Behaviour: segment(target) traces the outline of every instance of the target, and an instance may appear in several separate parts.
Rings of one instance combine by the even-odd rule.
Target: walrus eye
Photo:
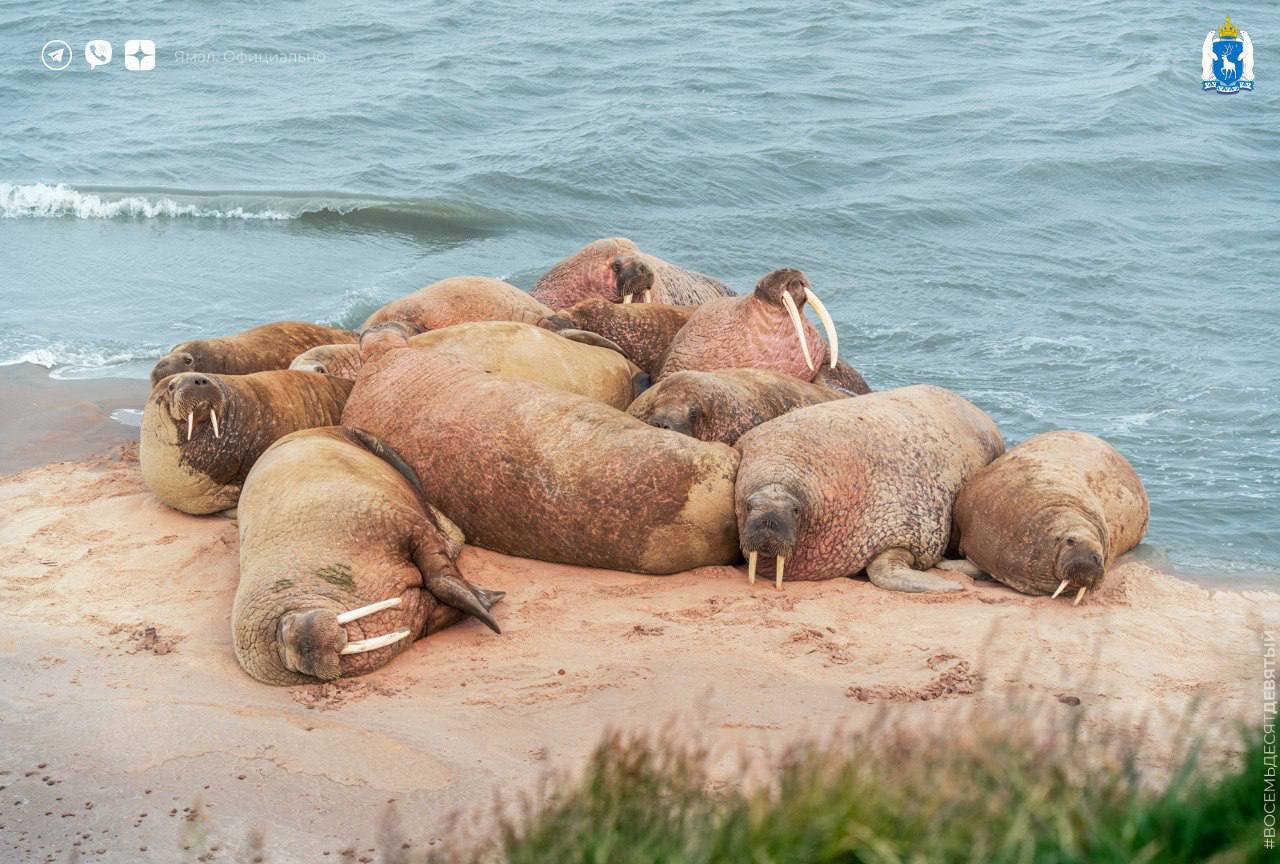
[[[1071,546],[1076,545],[1076,539],[1072,537],[1066,538],[1066,545]]]
[[[314,367],[316,372],[323,374],[327,374],[327,368],[321,364],[318,364]]]
[[[622,269],[622,265],[620,259],[613,259],[611,266],[612,271],[616,274],[620,274]]]
[[[193,358],[189,357],[185,357],[183,360],[184,364],[189,366],[193,364]]]

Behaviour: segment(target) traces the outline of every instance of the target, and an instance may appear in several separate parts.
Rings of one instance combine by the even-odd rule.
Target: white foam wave
[[[297,218],[300,213],[266,207],[260,209],[241,206],[211,206],[207,203],[185,202],[163,194],[150,195],[133,193],[102,194],[81,191],[62,184],[50,185],[39,183],[23,185],[0,183],[0,218],[53,218],[70,216],[85,219],[180,217],[277,221]]]
[[[135,349],[98,347],[87,345],[74,345],[61,342],[50,342],[33,347],[15,347],[8,351],[0,350],[0,366],[28,363],[51,370],[50,377],[58,378],[98,377],[108,372],[125,373],[125,377],[136,377],[138,371],[131,368],[131,364],[148,364],[163,352],[156,348],[139,347]]]

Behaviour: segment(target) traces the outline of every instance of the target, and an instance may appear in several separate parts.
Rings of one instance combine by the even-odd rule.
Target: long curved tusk
[[[408,637],[411,631],[407,629],[402,629],[380,636],[349,643],[341,650],[340,654],[345,655],[368,652],[393,644]]]
[[[336,617],[340,626],[388,608],[395,608],[401,605],[401,597],[393,597],[341,613]]]
[[[784,571],[786,558],[783,556],[776,556],[776,589],[781,590],[783,582]]]
[[[782,297],[783,304],[790,317],[801,346],[806,364],[810,371],[814,371],[814,367],[804,331],[801,317],[797,307],[789,292],[784,290]]]
[[[623,305],[631,304],[633,299],[633,294],[629,293],[623,296]]]
[[[1069,584],[1069,580],[1064,579],[1061,582],[1056,591],[1052,594],[1051,599],[1056,599],[1067,588]]]
[[[645,289],[643,296],[643,302],[647,303],[651,303],[651,289]]]
[[[1081,587],[1075,599],[1072,604],[1074,608],[1074,606],[1078,606],[1083,599],[1088,589],[1088,586],[1081,586]]]
[[[834,369],[837,363],[838,345],[838,336],[835,325],[825,306],[811,289],[806,289],[806,297],[808,302],[813,308],[824,327],[830,349],[830,368]]]
[[[221,436],[217,418],[216,411],[211,409],[211,413],[210,413],[213,430],[216,438],[220,438]]]
[[[191,411],[188,416],[187,429],[187,441],[190,441],[193,433],[194,417],[193,411]]]
[[[748,572],[749,584],[754,584],[756,580],[756,572],[758,556],[758,551],[752,550],[748,556]]]

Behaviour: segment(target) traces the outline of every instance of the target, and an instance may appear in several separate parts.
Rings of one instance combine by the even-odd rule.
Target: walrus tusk
[[[785,556],[776,556],[776,589],[780,590],[782,588],[785,563]]]
[[[754,584],[756,579],[756,571],[758,556],[758,551],[752,550],[748,556],[748,572],[749,584]]]
[[[804,331],[801,317],[795,302],[786,290],[782,294],[783,304],[790,317],[799,340],[807,367],[810,371],[814,371],[814,367]]]
[[[210,416],[214,433],[216,438],[221,438],[216,412],[216,411],[211,410]]]
[[[633,298],[633,294],[629,293],[623,296],[623,304],[626,305],[632,303]]]
[[[823,304],[812,290],[806,288],[806,297],[808,302],[813,308],[823,325],[830,348],[830,368],[834,369],[837,363],[838,345],[838,336],[834,322]]]
[[[187,431],[187,441],[190,441],[193,433],[194,417],[193,411],[191,411],[188,416]]]
[[[1088,589],[1088,586],[1082,586],[1077,594],[1075,599],[1072,603],[1073,607],[1078,606],[1084,597]]]
[[[645,289],[643,296],[643,302],[647,303],[651,303],[651,289]]]
[[[1052,594],[1051,599],[1056,599],[1065,589],[1069,584],[1068,580],[1064,579],[1061,582],[1056,591]]]
[[[407,629],[401,629],[380,636],[349,643],[341,650],[340,654],[345,655],[368,652],[393,644],[409,636],[411,631]]]
[[[401,597],[393,597],[380,601],[339,614],[336,619],[340,625],[346,624],[387,608],[395,608],[401,605]]]

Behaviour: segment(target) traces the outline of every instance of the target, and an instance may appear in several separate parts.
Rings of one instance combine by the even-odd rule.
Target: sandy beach
[[[449,835],[455,814],[487,813],[496,796],[532,791],[549,771],[575,769],[607,728],[656,727],[668,722],[710,744],[728,766],[798,739],[865,724],[890,705],[901,722],[940,720],[978,700],[1019,693],[1064,712],[1085,709],[1100,729],[1146,729],[1155,741],[1173,746],[1189,704],[1201,698],[1197,723],[1212,724],[1249,716],[1261,677],[1261,627],[1280,625],[1280,594],[1210,590],[1158,573],[1139,561],[1122,562],[1102,591],[1078,608],[979,582],[961,595],[923,597],[886,593],[861,580],[748,586],[744,568],[709,568],[664,578],[541,564],[468,547],[459,565],[475,583],[508,592],[498,609],[500,637],[471,621],[429,638],[376,674],[327,685],[272,689],[241,672],[231,651],[229,617],[237,579],[237,528],[226,516],[192,517],[164,507],[143,486],[132,444],[110,455],[36,468],[0,479],[3,651],[0,858],[7,860],[175,860],[179,849],[192,860],[233,859],[261,841],[300,860],[372,860],[391,806],[407,841],[419,849]]]

